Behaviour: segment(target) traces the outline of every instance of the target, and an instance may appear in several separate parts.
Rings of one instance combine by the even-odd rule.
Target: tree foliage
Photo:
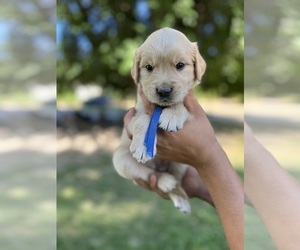
[[[56,67],[55,46],[55,4],[53,1],[31,0],[18,1],[13,0],[1,5],[1,27],[7,29],[7,34],[1,39],[0,56],[0,91],[7,92],[19,90],[26,90],[28,86],[32,84],[55,83],[55,71]]]
[[[108,0],[95,1],[85,0],[60,0],[58,4],[58,30],[62,29],[62,37],[59,42],[57,70],[58,91],[63,92],[68,90],[78,83],[97,83],[106,89],[110,89],[124,93],[131,92],[134,85],[130,75],[130,71],[135,50],[146,38],[152,32],[162,27],[170,27],[180,30],[192,41],[197,41],[200,52],[209,66],[202,81],[204,90],[211,90],[221,95],[243,94],[243,1],[237,0],[218,1],[214,0],[207,1],[185,0],[163,0]]]
[[[299,83],[300,74],[299,70],[300,58],[300,41],[299,37],[300,25],[300,16],[299,12],[300,6],[299,2],[293,0],[286,3],[278,0],[272,1],[263,1],[255,0],[253,1],[247,1],[245,7],[245,87],[246,93],[254,95],[273,96],[284,96],[294,94],[299,97],[300,86]]]

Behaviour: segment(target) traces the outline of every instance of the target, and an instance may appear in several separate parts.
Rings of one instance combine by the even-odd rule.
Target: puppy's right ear
[[[193,43],[194,49],[194,53],[193,51],[194,57],[194,67],[195,77],[199,83],[201,79],[203,74],[204,74],[206,68],[206,64],[204,60],[200,54],[199,52],[197,42]]]
[[[141,56],[140,53],[140,49],[138,48],[135,54],[135,55],[132,68],[131,69],[131,74],[133,78],[135,83],[137,84],[139,83],[140,73],[139,67],[140,63]]]

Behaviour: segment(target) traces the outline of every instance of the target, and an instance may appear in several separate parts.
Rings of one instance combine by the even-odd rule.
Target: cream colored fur
[[[151,34],[141,46],[137,50],[135,55],[134,62],[131,72],[135,82],[142,90],[145,96],[150,102],[164,107],[159,122],[159,128],[168,131],[176,131],[182,129],[186,121],[192,118],[183,104],[184,99],[190,89],[199,84],[206,67],[206,65],[198,50],[197,44],[189,41],[185,35],[178,31],[170,28],[163,28]],[[115,168],[120,175],[129,179],[139,178],[148,181],[150,174],[154,173],[158,174],[158,187],[163,191],[168,193],[174,204],[180,211],[190,213],[190,206],[188,201],[188,197],[181,186],[181,182],[186,170],[186,166],[180,163],[163,161],[157,158],[151,159],[146,152],[144,144],[145,135],[150,121],[150,116],[146,113],[141,98],[138,93],[136,107],[135,105],[136,113],[129,125],[128,129],[132,135],[132,140],[129,139],[125,130],[123,130],[120,145],[113,155],[113,161]],[[178,63],[183,63],[184,67],[180,69],[175,68]],[[170,93],[159,94],[159,91],[168,89]],[[166,168],[164,172],[156,171],[163,166]],[[148,65],[152,66],[152,71],[147,70]]]

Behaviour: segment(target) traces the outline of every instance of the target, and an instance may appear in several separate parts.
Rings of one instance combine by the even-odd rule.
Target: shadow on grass
[[[192,215],[181,214],[173,205],[171,201],[163,200],[155,194],[136,186],[119,176],[114,169],[111,161],[112,153],[108,150],[99,150],[90,154],[84,154],[80,151],[68,150],[58,153],[58,183],[57,187],[58,217],[58,239],[57,250],[64,250],[79,249],[83,250],[102,249],[109,250],[122,249],[126,250],[137,249],[155,250],[160,249],[169,250],[219,250],[228,249],[224,233],[214,208],[199,199],[191,199]],[[216,132],[227,138],[226,143],[230,146],[233,140],[240,140],[240,135],[243,131],[243,123],[236,121],[225,121],[217,119],[212,119],[212,124]],[[234,145],[236,154],[242,153],[241,143]],[[237,172],[243,178],[242,165]]]
[[[55,200],[56,194],[55,165],[55,159],[54,154],[45,154],[36,150],[20,149],[2,154],[1,159],[0,194],[1,211],[0,216],[0,220],[2,225],[0,239],[1,245],[1,249],[18,250],[28,250],[51,249],[55,248],[56,228]]]
[[[162,199],[155,194],[135,186],[129,181],[118,176],[111,163],[111,153],[102,151],[96,152],[90,155],[83,155],[79,152],[65,151],[58,155],[58,193],[57,197],[58,207],[58,240],[57,249],[61,250],[78,249],[84,250],[97,249],[113,250],[118,249],[142,249],[153,250],[162,249],[166,250],[221,249],[228,249],[226,241],[220,222],[214,209],[200,200],[191,200],[192,214],[188,215],[182,214],[174,208],[171,202]],[[68,165],[61,166],[59,162],[66,162],[65,157],[70,157]]]

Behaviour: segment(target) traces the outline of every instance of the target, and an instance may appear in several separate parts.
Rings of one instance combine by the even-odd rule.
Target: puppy
[[[135,82],[142,91],[149,102],[160,106],[164,108],[160,117],[159,124],[159,128],[168,131],[177,131],[183,128],[185,122],[192,118],[183,104],[184,99],[190,89],[199,84],[206,67],[206,63],[201,56],[198,50],[197,44],[190,42],[184,34],[176,30],[169,28],[163,28],[151,34],[141,46],[137,49],[134,60],[134,64],[131,71],[132,76]],[[138,94],[135,107],[136,113],[129,124],[128,129],[132,136],[132,140],[129,139],[125,129],[123,131],[120,145],[114,153],[113,157],[113,161],[115,168],[120,175],[129,179],[139,178],[148,182],[150,174],[155,173],[158,175],[158,187],[164,192],[168,193],[174,204],[179,210],[186,213],[190,213],[190,207],[187,194],[181,186],[181,182],[186,170],[186,165],[180,163],[167,161],[160,159],[156,156],[152,159],[148,156],[144,142],[146,132],[151,118],[146,112],[140,95]]]

